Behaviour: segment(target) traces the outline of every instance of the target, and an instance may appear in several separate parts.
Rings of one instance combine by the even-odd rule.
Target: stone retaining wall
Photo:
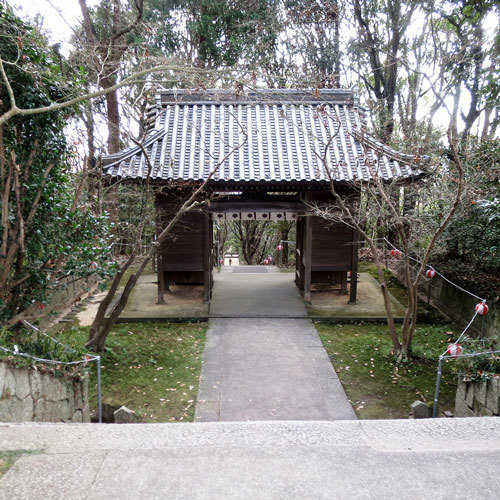
[[[88,398],[88,375],[79,381],[69,377],[56,377],[51,373],[42,373],[38,370],[25,368],[17,368],[4,362],[0,362],[0,422],[71,422],[75,423],[90,422]]]
[[[466,382],[459,376],[455,404],[455,417],[486,416],[500,416],[500,375],[489,380],[485,381]]]
[[[424,277],[419,288],[421,294],[421,298],[430,299],[430,304],[435,307],[442,313],[447,316],[460,326],[464,327],[469,323],[475,312],[475,307],[479,302],[479,300],[461,291],[437,275],[431,281],[429,291],[429,280]],[[489,311],[485,317],[477,316],[470,328],[471,332],[478,336],[491,337],[500,334],[500,308],[494,303],[488,303]],[[402,265],[395,270],[395,273],[401,283],[405,283]]]
[[[459,290],[445,281],[439,276],[435,276],[431,282],[430,294],[431,304],[436,307],[463,327],[468,323],[475,313],[475,307],[479,302],[479,300]],[[500,312],[493,302],[489,302],[489,313],[485,317],[477,316],[470,328],[478,335],[484,334],[485,338],[500,334]],[[421,289],[423,295],[427,295],[428,291],[428,280],[424,279],[422,282]]]

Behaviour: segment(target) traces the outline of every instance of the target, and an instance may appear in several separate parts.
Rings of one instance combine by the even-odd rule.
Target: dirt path
[[[97,312],[99,305],[106,295],[107,291],[103,291],[105,292],[100,292],[88,298],[85,303],[85,309],[79,312],[76,317],[79,322],[81,326],[90,326]]]

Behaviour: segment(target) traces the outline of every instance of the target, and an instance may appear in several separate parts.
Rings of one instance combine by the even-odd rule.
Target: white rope
[[[454,358],[452,359],[458,358],[462,358],[481,356],[483,355],[500,354],[500,350],[497,350],[493,351],[486,351],[469,353],[459,354],[453,356],[449,355],[442,355],[443,358]]]
[[[447,282],[459,290],[470,295],[475,298],[476,298],[486,304],[487,299],[482,298],[463,288],[458,285],[447,278],[433,267],[429,264],[426,266],[434,270],[437,274]],[[392,243],[387,240],[387,238],[381,238],[396,250],[404,254],[404,252],[395,247]],[[408,257],[413,260],[419,264],[422,262],[410,256]]]
[[[16,344],[13,350],[0,346],[0,350],[11,353],[11,354],[28,358],[32,359],[36,361],[56,365],[65,365],[88,364],[86,363],[96,360],[101,356],[86,354],[86,358],[82,360],[68,362],[64,362],[56,360],[50,360],[42,358],[37,357],[27,353],[20,353]],[[27,321],[23,319],[23,323],[31,328],[38,333],[41,334],[64,348],[66,352],[76,352],[75,350],[53,338],[38,328]]]
[[[101,381],[101,357],[97,355],[86,354],[83,360],[64,362],[56,360],[50,360],[31,355],[32,354],[23,353],[19,352],[18,346],[14,344],[14,350],[8,349],[0,345],[0,350],[14,355],[31,359],[41,363],[45,363],[51,365],[62,365],[67,366],[83,364],[87,365],[89,362],[96,361],[97,379],[98,416],[98,422],[102,424],[102,404]],[[76,352],[76,351],[58,341],[25,320],[22,321],[27,325],[48,338],[52,341],[64,347],[67,352]]]
[[[427,267],[435,271],[437,275],[438,275],[448,283],[456,288],[461,291],[468,294],[486,304],[487,300],[461,287],[447,278],[443,274],[438,271],[431,265],[427,263]],[[371,241],[383,241],[387,243],[393,249],[399,252],[404,256],[404,252],[392,244],[387,238],[383,237],[384,238],[376,238]],[[423,263],[415,258],[411,256],[408,258],[419,264]],[[366,240],[362,240],[351,243],[356,244],[366,243]]]
[[[472,318],[460,335],[458,338],[453,344],[458,344],[458,343],[462,338],[466,332],[472,324],[478,314],[478,312],[476,311]],[[445,357],[446,352],[447,354],[448,349],[446,349],[441,355],[440,357]]]
[[[478,314],[478,312],[476,311],[471,320],[465,328],[455,343],[459,342],[468,329],[470,327],[477,316]]]
[[[350,244],[364,244],[368,242],[365,240],[360,240],[356,241],[350,242]],[[385,238],[371,238],[371,241],[381,241],[385,240]]]
[[[29,358],[41,362],[56,365],[67,365],[86,364],[91,361],[97,360],[100,356],[91,355],[87,355],[88,359],[81,360],[69,362],[65,362],[54,360],[50,360],[42,358],[37,357],[30,354],[24,353],[17,351],[8,349],[0,345],[0,350],[3,350],[4,352],[8,352],[14,355]]]
[[[52,341],[60,345],[64,348],[66,352],[76,352],[75,350],[64,344],[55,339],[33,325],[26,320],[23,320],[24,325],[25,324],[34,330],[38,333],[48,338]]]
[[[475,298],[486,304],[487,300],[483,298],[478,296],[467,290],[454,283],[447,278],[441,273],[435,269],[433,268],[436,272],[436,274],[437,274],[447,282],[459,290],[470,295]]]
[[[479,300],[484,304],[486,304],[487,300],[483,298],[478,296],[454,283],[433,267],[429,264],[427,264],[427,267],[432,270],[443,279],[451,285],[457,289]],[[458,338],[453,344],[457,344],[461,340],[476,318],[479,312],[476,310],[472,318]],[[376,238],[371,241],[378,241],[382,240],[387,244],[392,247],[392,249],[404,254],[404,252],[392,244],[388,239],[384,237],[385,238]],[[459,356],[450,356],[452,355],[445,356],[449,349],[446,349],[441,355],[440,357],[447,357],[454,358]],[[410,256],[409,258],[419,264],[422,262]],[[365,241],[355,242],[356,243],[365,243]]]

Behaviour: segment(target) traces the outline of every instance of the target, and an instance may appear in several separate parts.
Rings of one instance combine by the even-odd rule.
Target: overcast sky
[[[11,4],[19,15],[23,18],[27,16],[32,17],[39,15],[43,18],[43,25],[50,35],[50,39],[53,43],[60,42],[67,42],[71,36],[72,32],[72,27],[77,25],[81,16],[80,8],[77,0],[17,0]],[[87,3],[90,7],[97,3],[97,0],[88,0]]]

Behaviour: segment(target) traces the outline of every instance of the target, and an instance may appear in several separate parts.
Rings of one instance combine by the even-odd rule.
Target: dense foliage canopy
[[[17,116],[0,129],[0,187],[2,198],[2,222],[0,229],[2,244],[0,255],[0,320],[4,321],[31,307],[44,308],[55,288],[63,286],[62,278],[87,276],[93,271],[89,268],[92,262],[105,262],[107,257],[106,219],[95,215],[75,199],[75,190],[80,178],[71,171],[73,154],[64,134],[68,118],[79,110],[69,109],[62,111],[30,116]],[[44,106],[78,90],[78,81],[61,77],[61,61],[47,46],[46,41],[36,30],[20,20],[4,4],[0,4],[0,52],[4,61],[5,72],[19,108],[28,109]],[[10,101],[5,80],[0,86],[0,112],[5,112]]]

